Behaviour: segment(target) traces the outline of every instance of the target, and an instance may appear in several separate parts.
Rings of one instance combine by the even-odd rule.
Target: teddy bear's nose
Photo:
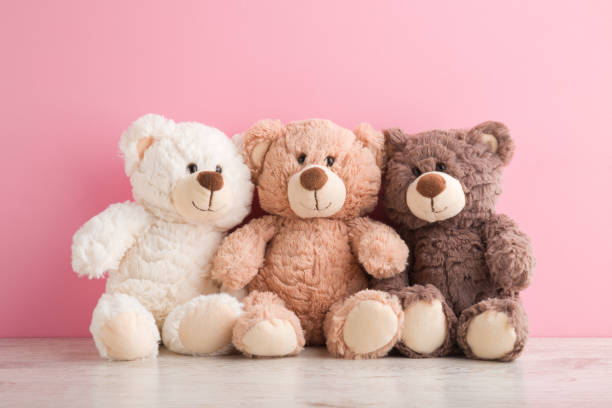
[[[438,174],[430,173],[422,176],[417,183],[416,190],[425,197],[429,198],[433,198],[440,194],[444,190],[446,186],[446,182],[444,178]]]
[[[223,187],[224,183],[223,178],[221,174],[217,172],[207,171],[203,171],[198,174],[197,179],[201,186],[214,192],[219,190]]]
[[[328,179],[325,171],[317,167],[313,167],[303,172],[300,177],[300,182],[302,186],[306,189],[310,191],[318,190],[324,186]]]

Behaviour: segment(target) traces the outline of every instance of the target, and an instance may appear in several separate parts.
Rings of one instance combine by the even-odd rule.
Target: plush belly
[[[326,313],[333,303],[349,295],[367,287],[367,280],[351,252],[348,239],[348,228],[342,223],[330,220],[316,220],[311,222],[302,222],[285,226],[270,244],[266,253],[264,267],[249,286],[249,290],[271,291],[279,295],[286,303],[287,307],[294,311],[300,319],[309,344],[323,344],[322,324]]]
[[[459,314],[466,308],[481,300],[494,295],[495,291],[490,281],[484,255],[484,246],[477,230],[465,229],[452,230],[432,229],[421,237],[416,236],[414,242],[414,265],[410,278],[411,284],[425,284],[430,283],[440,289],[455,312]]]
[[[147,233],[143,234],[126,254],[122,261],[118,270],[111,273],[107,282],[107,291],[125,293],[136,297],[148,310],[152,311],[158,323],[175,307],[202,293],[212,293],[219,290],[209,277],[210,261],[221,239],[221,234],[201,230],[193,226],[169,224],[154,225]]]

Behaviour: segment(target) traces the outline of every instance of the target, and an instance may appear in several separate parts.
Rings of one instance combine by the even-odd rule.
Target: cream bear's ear
[[[354,133],[358,139],[362,142],[364,146],[370,150],[375,158],[378,166],[382,167],[385,155],[384,146],[385,139],[382,133],[376,130],[369,124],[365,123],[361,123],[355,128]]]
[[[172,134],[175,123],[171,120],[160,115],[152,114],[146,114],[135,121],[130,126],[122,135],[119,146],[125,161],[125,170],[127,175],[130,176],[143,158],[146,151],[155,141]]]
[[[280,120],[270,120],[268,119],[259,121],[246,131],[244,135],[243,154],[244,159],[251,171],[253,177],[257,179],[263,165],[266,154],[271,144],[283,134],[283,126]]]
[[[467,137],[468,142],[475,144],[482,144],[486,145],[488,149],[499,157],[504,165],[507,165],[511,160],[514,152],[515,146],[508,129],[503,123],[490,121],[479,124],[470,130],[469,131]]]

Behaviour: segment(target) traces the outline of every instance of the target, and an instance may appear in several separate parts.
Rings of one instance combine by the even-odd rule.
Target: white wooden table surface
[[[366,361],[348,361],[331,358],[323,348],[309,348],[298,357],[281,359],[247,359],[238,355],[210,358],[181,356],[162,350],[157,360],[126,362],[109,362],[99,358],[91,339],[0,339],[0,407],[43,407],[62,406],[87,407],[158,406],[233,406],[256,407],[260,406],[367,407],[431,407],[458,406],[477,407],[562,406],[585,407],[595,406],[612,407],[612,339],[570,339],[536,338],[530,340],[522,357],[514,363],[481,362],[458,358],[423,359],[413,360],[398,356]]]

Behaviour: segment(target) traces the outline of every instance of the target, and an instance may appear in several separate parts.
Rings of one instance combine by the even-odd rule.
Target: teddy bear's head
[[[398,129],[385,130],[386,148],[389,157],[384,185],[384,201],[388,214],[393,221],[412,229],[436,222],[470,220],[486,217],[494,210],[496,200],[501,191],[502,167],[510,162],[514,149],[514,145],[506,126],[497,122],[485,122],[469,130],[435,130],[409,136]]]
[[[384,148],[384,136],[366,124],[361,124],[353,131],[341,127],[327,120],[311,119],[282,125],[280,121],[264,120],[257,123],[245,133],[244,157],[248,164],[257,187],[261,207],[269,213],[286,217],[313,218],[321,217],[348,218],[365,214],[375,207],[381,180],[381,170]]]
[[[122,134],[120,148],[125,160],[125,170],[131,181],[134,199],[158,216],[169,221],[210,224],[220,229],[228,229],[238,224],[250,211],[253,188],[248,168],[242,159],[240,146],[243,138],[237,137],[234,143],[223,133],[217,129],[193,122],[176,123],[159,115],[149,114],[138,119]]]

